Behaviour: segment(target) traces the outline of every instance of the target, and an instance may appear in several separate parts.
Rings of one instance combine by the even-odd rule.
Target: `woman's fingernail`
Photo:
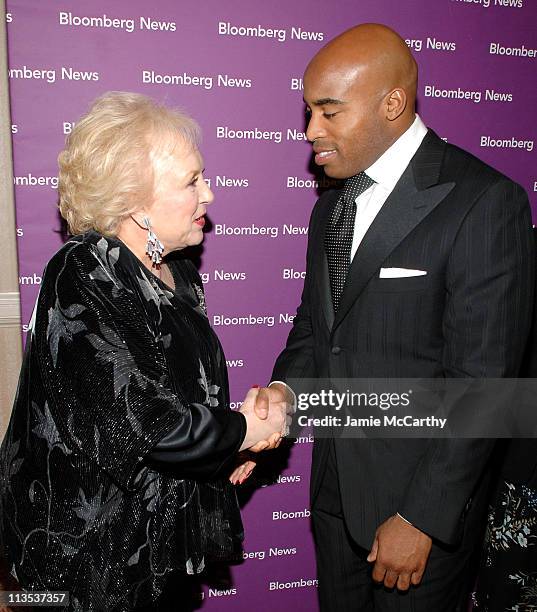
[[[253,387],[251,388],[259,388],[261,387],[257,384],[255,384],[251,386]]]

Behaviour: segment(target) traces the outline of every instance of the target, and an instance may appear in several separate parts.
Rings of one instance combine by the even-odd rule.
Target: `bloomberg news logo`
[[[314,31],[306,30],[298,26],[293,26],[289,29],[283,28],[266,27],[260,24],[254,25],[233,24],[230,22],[218,22],[218,35],[223,36],[245,38],[271,39],[277,42],[282,43],[288,40],[323,42],[325,39],[325,33],[321,31]]]
[[[176,21],[170,21],[158,20],[148,16],[141,16],[136,20],[133,18],[115,17],[111,17],[105,14],[99,16],[79,15],[70,12],[60,11],[58,14],[58,21],[60,26],[76,28],[88,28],[101,29],[122,30],[128,33],[134,32],[137,28],[141,31],[156,32],[175,32],[178,30]]]
[[[482,8],[497,7],[516,8],[514,9],[523,8],[524,4],[524,0],[449,0],[452,2],[457,3],[464,6],[473,5],[478,5],[482,7]]]

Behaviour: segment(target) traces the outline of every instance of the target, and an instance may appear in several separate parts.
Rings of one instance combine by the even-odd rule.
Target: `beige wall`
[[[9,109],[9,103],[7,69],[7,54],[5,4],[4,0],[0,0],[0,132],[1,136],[0,147],[0,349],[0,440],[2,439],[8,422],[20,367],[22,353],[18,277],[13,189],[11,135],[11,123]]]

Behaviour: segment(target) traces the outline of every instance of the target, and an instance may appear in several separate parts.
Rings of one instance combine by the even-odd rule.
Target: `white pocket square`
[[[394,267],[392,268],[381,268],[380,271],[379,278],[401,278],[410,277],[423,276],[427,274],[427,272],[423,270],[400,268]]]

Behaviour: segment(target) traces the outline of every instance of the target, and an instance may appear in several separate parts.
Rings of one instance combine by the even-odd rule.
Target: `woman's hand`
[[[256,400],[260,390],[256,388],[251,388],[247,394],[240,410],[245,416],[247,423],[247,433],[240,450],[250,449],[254,452],[276,447],[279,443],[282,435],[286,430],[288,426],[287,404],[283,401],[279,402],[270,402],[266,418],[262,419],[258,417],[254,408]]]
[[[235,485],[239,484],[243,484],[249,477],[252,473],[256,465],[256,461],[250,455],[250,453],[242,453],[239,456],[240,465],[238,465],[232,473],[229,478],[230,482]]]

